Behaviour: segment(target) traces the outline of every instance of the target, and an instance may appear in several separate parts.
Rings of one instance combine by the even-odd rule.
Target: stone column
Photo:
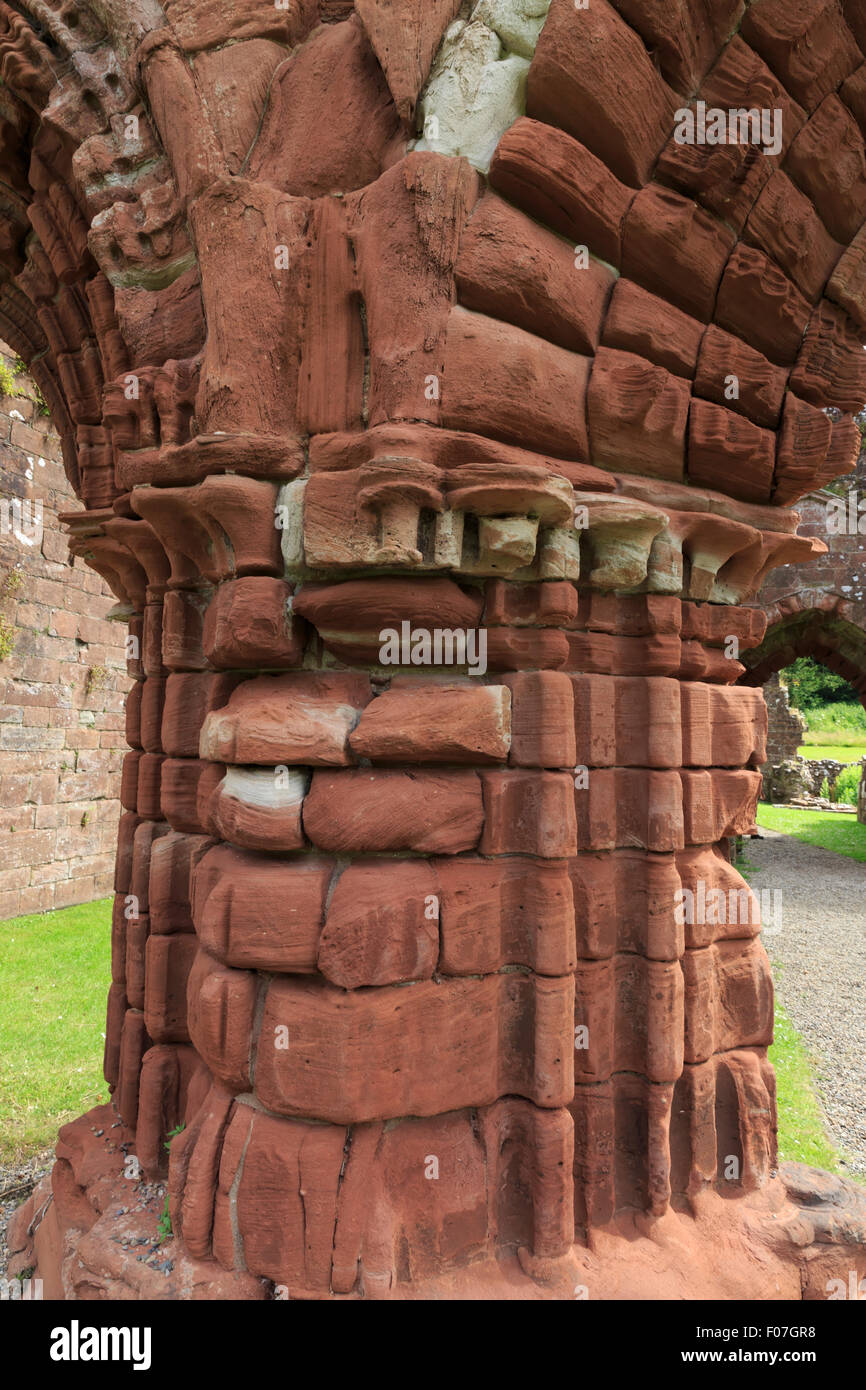
[[[522,5],[299,3],[274,20],[192,5],[169,27],[136,15],[122,42],[145,102],[134,160],[115,116],[77,146],[72,165],[87,253],[46,269],[33,248],[20,277],[49,325],[59,282],[83,285],[106,344],[97,439],[79,438],[85,512],[71,519],[72,546],[109,579],[130,622],[132,674],[106,1048],[112,1105],[63,1130],[37,1261],[68,1295],[289,1298],[800,1296],[800,1247],[809,1246],[808,1288],[851,1259],[821,1190],[776,1175],[771,982],[750,894],[724,853],[726,838],[752,829],[767,727],[761,692],[735,685],[764,621],[746,602],[770,569],[814,552],[788,507],[805,491],[851,466],[866,370],[853,322],[865,324],[854,209],[836,205],[824,172],[842,130],[864,145],[848,107],[811,114],[864,60],[840,14],[801,48],[760,3],[728,43],[735,16],[669,36],[651,6]],[[721,106],[780,109],[797,185],[752,140],[682,143],[676,106],[696,91]],[[153,1235],[167,1176],[172,1244],[140,1261],[115,1238]],[[59,175],[52,204],[36,178],[34,226],[62,201]],[[129,199],[107,203],[121,177]]]

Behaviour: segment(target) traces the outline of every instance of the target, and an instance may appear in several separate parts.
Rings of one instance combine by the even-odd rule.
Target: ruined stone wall
[[[0,818],[0,919],[85,901],[111,892],[119,804],[118,783],[124,720],[123,703],[129,683],[125,668],[125,627],[105,620],[115,600],[102,579],[77,558],[71,558],[57,515],[79,508],[62,466],[58,436],[38,402],[32,379],[19,375],[15,385],[22,394],[0,399],[0,503],[6,503],[0,522]],[[1,343],[2,360],[11,370],[16,355]]]
[[[763,688],[768,714],[767,761],[764,767],[766,791],[766,774],[769,769],[786,759],[795,756],[802,741],[806,722],[801,714],[790,706],[787,690],[782,684],[776,672]]]

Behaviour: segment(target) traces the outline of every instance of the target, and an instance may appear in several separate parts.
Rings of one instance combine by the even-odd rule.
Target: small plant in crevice
[[[0,662],[5,661],[9,656],[13,650],[15,645],[15,628],[11,621],[0,615]]]
[[[94,666],[88,670],[85,681],[84,690],[85,696],[89,697],[104,685],[108,676],[108,669],[103,666]]]
[[[173,1233],[170,1211],[170,1198],[168,1192],[166,1192],[164,1208],[158,1222],[158,1243],[160,1244],[171,1237]],[[186,1124],[182,1123],[168,1133],[164,1145],[165,1149],[170,1151],[171,1140],[184,1130]]]
[[[0,602],[11,597],[20,589],[23,582],[23,576],[20,569],[17,565],[9,568],[0,580]]]

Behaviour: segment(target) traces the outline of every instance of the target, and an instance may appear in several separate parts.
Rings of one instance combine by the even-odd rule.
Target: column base
[[[806,1165],[786,1163],[762,1190],[729,1200],[708,1189],[690,1199],[690,1212],[669,1210],[662,1218],[627,1212],[606,1228],[591,1231],[588,1246],[576,1245],[560,1259],[539,1261],[526,1249],[471,1263],[422,1282],[378,1287],[367,1283],[349,1298],[408,1300],[793,1300],[855,1297],[866,1274],[866,1190]],[[175,1236],[159,1240],[159,1225],[165,1203],[165,1183],[124,1177],[124,1149],[131,1137],[109,1105],[91,1111],[64,1131],[75,1139],[74,1170],[61,1141],[58,1161],[11,1220],[9,1231],[9,1276],[26,1273],[42,1280],[45,1300],[265,1300],[281,1297],[270,1280],[224,1269],[214,1260],[191,1258]]]

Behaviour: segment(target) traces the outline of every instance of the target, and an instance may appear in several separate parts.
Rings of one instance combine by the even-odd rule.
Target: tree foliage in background
[[[861,703],[856,692],[844,679],[809,657],[795,659],[793,664],[780,672],[780,677],[788,688],[790,705],[807,712],[831,702],[857,705]]]

